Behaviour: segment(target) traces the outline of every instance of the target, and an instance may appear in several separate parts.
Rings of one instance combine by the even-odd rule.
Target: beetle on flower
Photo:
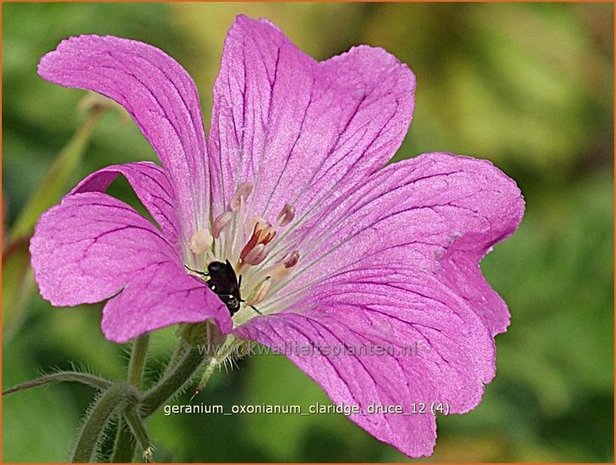
[[[361,46],[320,63],[301,52],[270,22],[239,16],[228,34],[214,94],[211,128],[206,139],[197,91],[185,69],[161,51],[144,43],[112,37],[84,36],[69,38],[41,60],[39,74],[52,83],[95,91],[115,100],[129,112],[162,161],[162,168],[148,161],[107,167],[90,175],[40,218],[30,247],[35,274],[42,296],[58,307],[106,301],[101,324],[107,340],[122,343],[168,325],[213,321],[228,347],[253,341],[283,352],[319,384],[336,404],[357,406],[365,413],[369,405],[402,405],[406,414],[414,403],[446,403],[451,413],[464,413],[476,407],[495,372],[495,335],[506,330],[510,319],[507,307],[482,276],[478,263],[494,244],[513,234],[521,220],[525,205],[516,184],[488,161],[438,152],[387,165],[407,133],[414,106],[415,77],[407,67],[383,49]],[[411,457],[431,455],[436,440],[436,421],[432,414],[403,415],[382,411],[369,414],[353,413],[348,416],[368,432]],[[126,178],[156,224],[139,215],[132,207],[104,192],[120,174]],[[400,349],[379,354],[283,351],[290,344],[309,347],[376,345]],[[226,266],[224,283],[234,284],[233,293],[217,290],[213,275]],[[423,349],[409,357],[401,349],[418,343]]]

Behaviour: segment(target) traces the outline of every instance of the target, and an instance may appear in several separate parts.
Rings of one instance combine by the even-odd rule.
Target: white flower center
[[[219,289],[213,289],[229,307],[235,326],[239,325],[260,314],[271,313],[275,310],[274,306],[267,306],[266,299],[279,290],[272,291],[273,284],[288,276],[299,261],[300,255],[298,250],[284,250],[284,247],[277,247],[275,257],[269,255],[274,245],[281,246],[276,240],[278,232],[290,224],[296,216],[293,206],[287,204],[283,207],[273,223],[248,211],[246,201],[252,191],[252,183],[241,183],[230,200],[229,209],[216,217],[208,229],[200,229],[193,234],[188,244],[190,251],[186,266],[191,273],[201,277],[211,285],[213,277],[208,274],[208,266],[214,262],[231,263],[239,284],[237,291],[241,300],[235,309],[235,300]]]

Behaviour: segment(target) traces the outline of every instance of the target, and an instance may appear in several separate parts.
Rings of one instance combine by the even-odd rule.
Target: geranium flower
[[[383,49],[361,46],[320,63],[301,52],[270,22],[238,16],[226,39],[220,74],[215,82],[211,129],[206,140],[197,90],[185,70],[162,51],[140,42],[112,37],[83,36],[67,39],[40,61],[39,75],[54,83],[98,92],[120,103],[132,116],[162,162],[163,167],[147,162],[110,166],[88,176],[61,201],[41,217],[31,244],[32,263],[42,296],[58,307],[108,300],[103,310],[102,329],[108,340],[121,343],[164,326],[213,320],[221,332],[239,340],[255,341],[285,353],[300,368],[320,384],[335,403],[360,407],[350,418],[374,436],[413,457],[431,454],[435,441],[435,418],[428,410],[439,401],[452,413],[465,413],[479,404],[484,386],[495,376],[495,335],[505,330],[510,319],[506,305],[483,278],[478,263],[494,244],[508,237],[519,225],[525,205],[516,184],[488,161],[441,153],[427,154],[386,166],[407,132],[414,106],[415,77],[407,67]],[[209,287],[208,264],[228,261],[241,282],[234,296]],[[104,193],[117,176],[124,175],[156,224],[138,214],[131,206]],[[366,413],[370,406],[402,405],[404,413]],[[427,404],[428,412],[411,414],[420,402]],[[379,354],[356,348],[381,347]]]

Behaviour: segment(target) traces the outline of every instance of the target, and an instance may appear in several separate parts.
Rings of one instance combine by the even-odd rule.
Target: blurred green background
[[[439,417],[439,437],[434,455],[424,461],[613,461],[613,5],[607,4],[15,4],[3,4],[3,182],[5,226],[9,231],[55,159],[86,118],[76,105],[85,93],[53,86],[36,76],[37,61],[63,38],[83,33],[113,34],[152,43],[176,58],[195,79],[209,121],[212,83],[217,72],[225,33],[237,12],[266,17],[280,25],[301,48],[321,60],[361,43],[384,47],[411,67],[417,76],[416,110],[411,130],[396,158],[410,157],[426,151],[444,150],[491,159],[518,182],[528,202],[524,222],[514,237],[497,247],[481,264],[489,280],[509,304],[513,319],[508,332],[497,337],[498,372],[479,407],[467,415]],[[300,415],[165,416],[160,412],[148,421],[159,461],[399,461],[407,459],[339,415]],[[4,242],[3,388],[56,368],[70,368],[73,363],[108,377],[125,377],[126,349],[105,341],[99,329],[100,305],[54,310],[33,290],[24,258],[24,242]],[[3,461],[65,461],[81,416],[94,395],[88,388],[64,383],[3,398]],[[238,369],[217,374],[200,400],[211,404],[308,404],[328,402],[321,389],[283,357],[261,356],[240,361]],[[109,164],[156,158],[134,124],[111,110],[97,122],[89,147],[60,190],[66,191],[84,175]],[[174,328],[153,336],[148,376],[153,380],[175,344]],[[126,184],[117,185],[114,193],[130,197]]]

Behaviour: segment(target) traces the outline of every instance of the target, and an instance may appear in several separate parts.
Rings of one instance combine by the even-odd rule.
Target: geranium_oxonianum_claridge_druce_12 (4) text
[[[359,407],[349,418],[372,435],[412,457],[431,455],[436,441],[436,419],[430,412],[411,414],[412,404],[442,402],[451,413],[464,413],[476,407],[495,372],[495,335],[505,331],[509,323],[508,307],[483,277],[478,263],[494,244],[510,236],[520,224],[525,204],[516,183],[488,161],[446,153],[430,153],[387,165],[406,135],[414,108],[415,77],[408,67],[383,49],[361,45],[320,63],[303,53],[271,22],[238,16],[228,33],[214,90],[211,126],[206,137],[196,87],[186,71],[163,51],[135,40],[87,35],[70,38],[42,58],[37,72],[46,80],[64,86],[92,90],[116,101],[128,111],[163,163],[138,162],[109,166],[90,175],[39,219],[30,247],[35,277],[43,297],[57,307],[104,301],[101,327],[107,339],[120,344],[170,324],[207,323],[221,338],[217,362],[243,344],[258,343],[283,353],[320,385],[335,404]],[[154,222],[105,191],[119,175],[126,178]],[[284,350],[289,347],[356,347],[373,345],[388,348],[377,355],[360,351]],[[380,411],[366,413],[370,405],[401,405],[404,414]],[[421,348],[410,355],[403,350],[411,344]]]

